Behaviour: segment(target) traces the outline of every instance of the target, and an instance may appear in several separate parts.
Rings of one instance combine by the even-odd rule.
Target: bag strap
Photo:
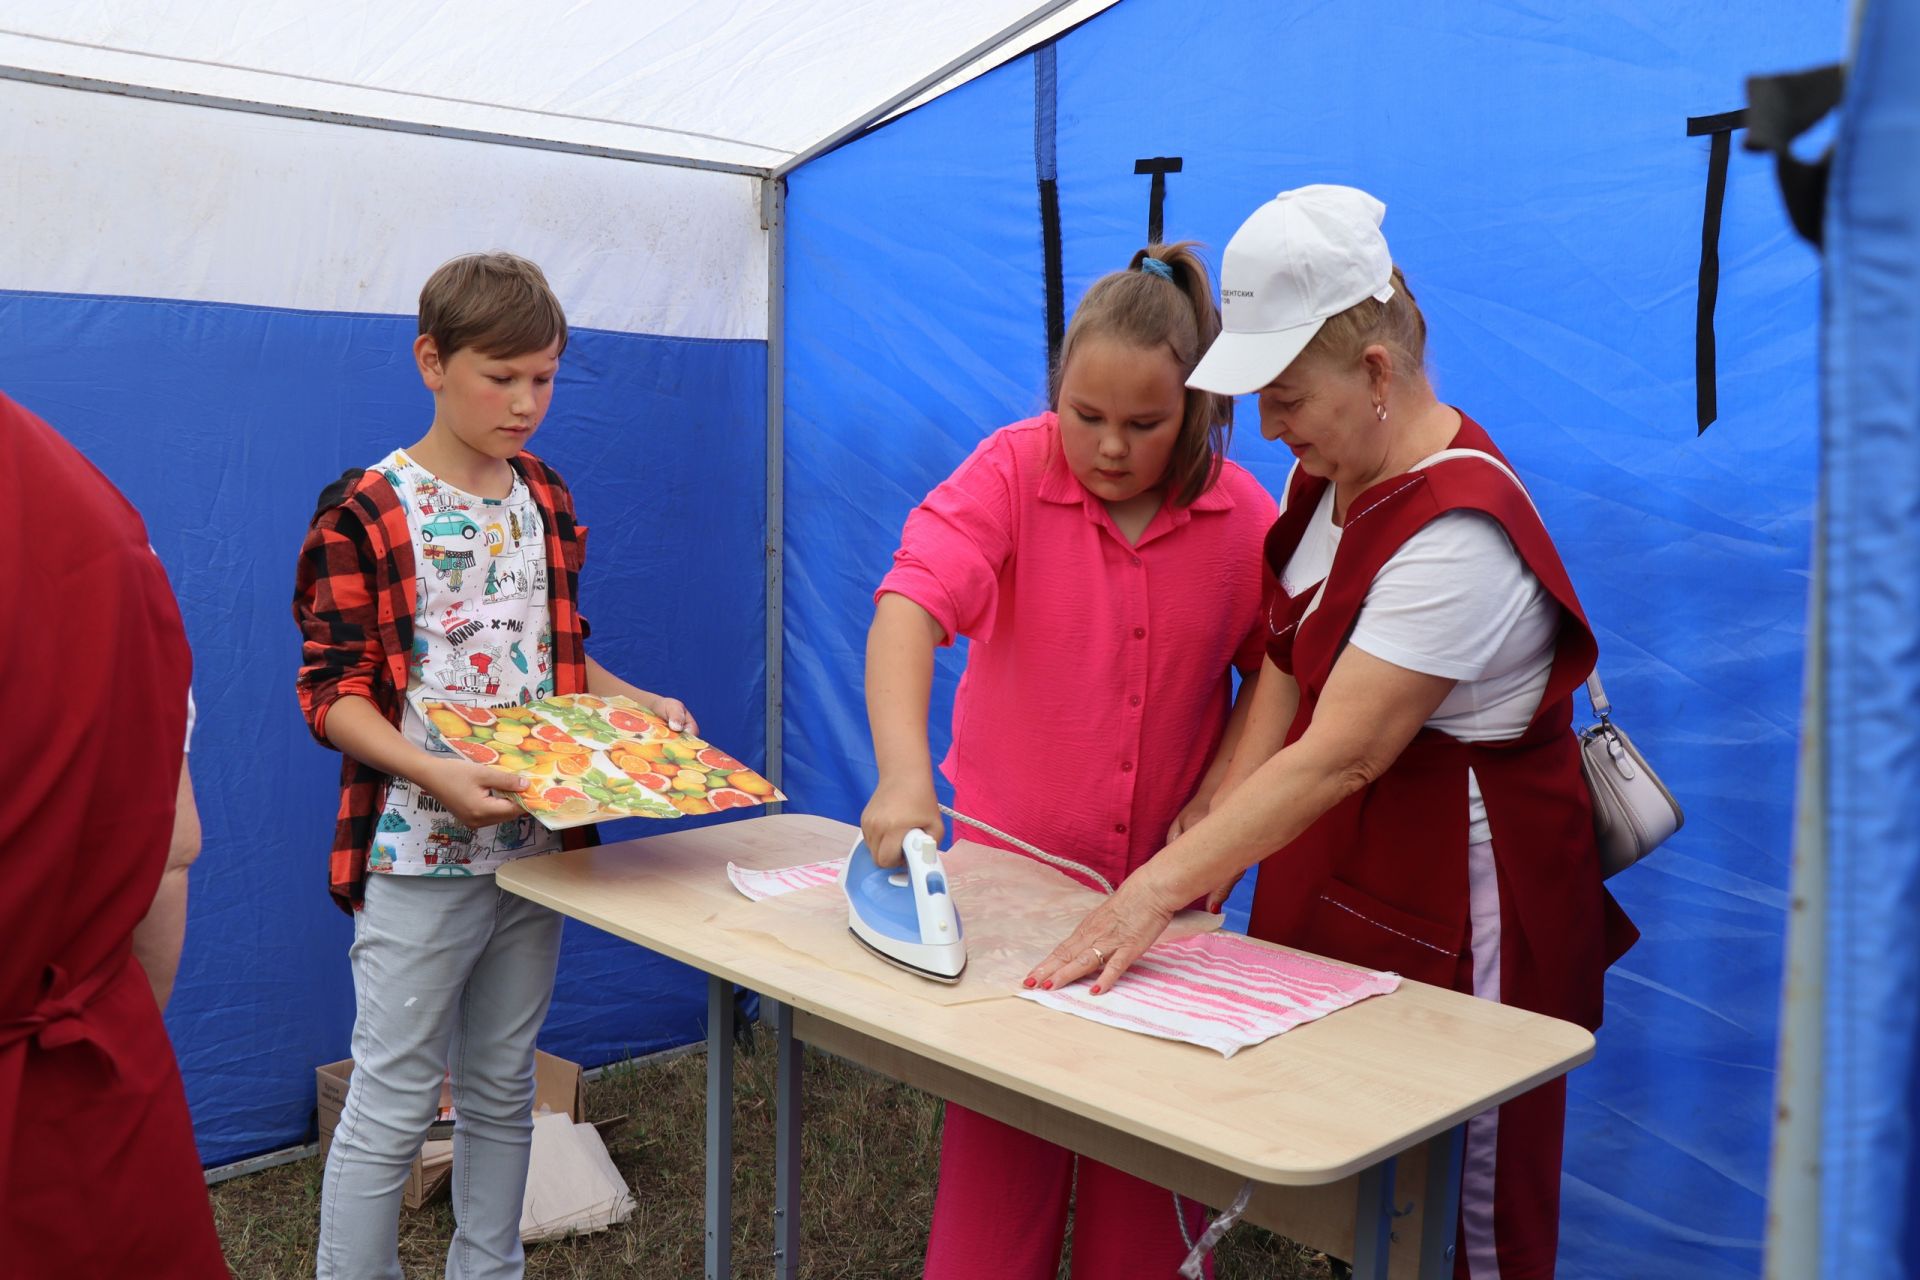
[[[1477,459],[1491,466],[1506,476],[1534,508],[1536,518],[1541,518],[1538,510],[1525,486],[1514,472],[1496,457],[1484,451],[1463,447],[1445,449],[1427,456],[1414,464],[1409,470],[1418,471],[1441,462],[1467,458]]]
[[[1474,458],[1489,464],[1513,482],[1534,509],[1536,517],[1540,517],[1538,510],[1525,486],[1514,472],[1497,458],[1483,451],[1469,448],[1450,448],[1428,456],[1415,464],[1410,470],[1420,470],[1436,463],[1464,458]],[[1603,723],[1608,723],[1611,705],[1599,676],[1597,666],[1586,682],[1586,690],[1595,713]]]
[[[1601,722],[1609,723],[1610,702],[1607,697],[1596,668],[1586,681],[1586,690],[1593,708]]]

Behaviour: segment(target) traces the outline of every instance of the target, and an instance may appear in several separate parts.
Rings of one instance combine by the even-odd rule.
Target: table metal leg
[[[705,1280],[731,1280],[731,1190],[733,1067],[735,1009],[733,984],[718,977],[709,977],[707,1042]]]
[[[776,1183],[774,1229],[775,1280],[799,1280],[801,1151],[800,1144],[803,1125],[803,1044],[794,1037],[792,1007],[763,1000],[762,1009],[770,1009],[776,1024],[777,1085],[776,1098]]]
[[[1396,1213],[1394,1202],[1395,1161],[1392,1157],[1364,1171],[1359,1177],[1356,1208],[1354,1254],[1352,1264],[1354,1280],[1388,1280],[1392,1239],[1392,1228]]]
[[[1420,1277],[1424,1280],[1451,1280],[1454,1270],[1460,1197],[1465,1125],[1460,1125],[1429,1140],[1426,1149],[1427,1164],[1423,1197],[1423,1226],[1420,1244]]]

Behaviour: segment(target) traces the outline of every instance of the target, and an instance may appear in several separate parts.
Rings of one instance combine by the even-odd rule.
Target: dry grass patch
[[[937,1173],[940,1106],[930,1096],[829,1056],[809,1051],[806,1063],[802,1206],[802,1274],[810,1280],[903,1280],[918,1275]],[[697,1054],[616,1067],[586,1087],[589,1118],[626,1113],[634,1119],[609,1142],[612,1159],[634,1189],[639,1208],[629,1221],[613,1230],[529,1248],[528,1280],[687,1280],[703,1274],[705,1061]],[[321,1170],[315,1158],[216,1185],[211,1194],[226,1255],[237,1280],[302,1280],[312,1276]],[[736,1055],[733,1273],[742,1280],[768,1280],[772,1275],[774,1096],[773,1054]],[[1228,1234],[1218,1254],[1217,1280],[1322,1280],[1330,1274],[1322,1256],[1244,1224]],[[401,1257],[408,1280],[441,1277],[454,1220],[445,1201],[401,1216]]]

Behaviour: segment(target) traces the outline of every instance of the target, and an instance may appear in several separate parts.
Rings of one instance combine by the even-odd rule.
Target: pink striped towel
[[[730,861],[727,865],[727,874],[734,886],[749,899],[757,901],[794,891],[837,881],[845,864],[844,858],[767,870],[743,868]]]
[[[1243,937],[1215,932],[1157,944],[1138,959],[1110,992],[1090,996],[1091,976],[1056,991],[1020,990],[1018,996],[1114,1027],[1205,1046],[1229,1058],[1238,1051],[1374,995],[1390,993],[1400,984],[1399,975],[1349,968],[1251,942]]]

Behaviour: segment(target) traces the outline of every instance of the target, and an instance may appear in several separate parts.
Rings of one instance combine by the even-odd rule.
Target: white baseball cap
[[[1223,330],[1187,380],[1188,387],[1228,395],[1247,394],[1267,385],[1290,365],[1329,318],[1370,297],[1384,303],[1393,296],[1391,255],[1380,227],[1386,205],[1364,191],[1349,186],[1315,184],[1283,192],[1254,212],[1238,229],[1226,247],[1222,270]]]

